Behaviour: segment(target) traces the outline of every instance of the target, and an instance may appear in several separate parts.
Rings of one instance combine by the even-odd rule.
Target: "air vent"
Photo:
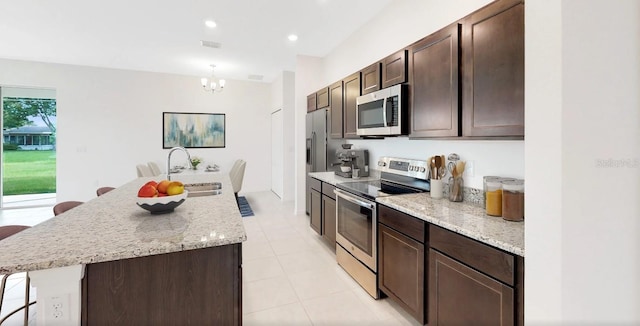
[[[217,42],[201,40],[200,42],[203,47],[217,48],[221,48],[221,43]]]
[[[248,79],[251,80],[256,80],[260,81],[263,80],[263,75],[248,75]]]

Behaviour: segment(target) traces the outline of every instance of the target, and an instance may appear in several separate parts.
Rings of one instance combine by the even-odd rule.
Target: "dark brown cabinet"
[[[381,65],[381,62],[377,62],[361,70],[362,86],[362,95],[367,94],[381,89],[381,73],[380,69]]]
[[[330,88],[326,87],[316,92],[316,105],[317,109],[325,108],[329,106],[329,89]]]
[[[317,232],[318,234],[322,234],[322,197],[321,190],[322,182],[314,178],[309,178],[311,184],[309,196],[310,196],[310,224],[311,228]]]
[[[329,87],[330,105],[330,110],[331,123],[329,135],[331,138],[338,139],[343,138],[343,87],[342,80],[333,84]]]
[[[499,0],[477,11],[462,20],[462,30],[461,43],[463,99],[463,136],[524,136],[524,2],[514,0]]]
[[[314,93],[307,96],[307,112],[311,112],[317,109],[316,103],[316,93]]]
[[[425,292],[426,279],[425,262],[425,248],[426,222],[403,213],[396,211],[385,206],[379,205],[378,210],[379,221],[378,230],[378,285],[380,290],[400,305],[423,325],[427,322]]]
[[[459,71],[458,55],[459,51],[459,24],[455,23],[411,45],[409,49],[409,74],[411,119],[410,126],[410,137],[455,137],[460,135]]]
[[[322,187],[323,191],[322,200],[322,214],[323,218],[322,225],[322,232],[323,238],[331,248],[335,251],[336,241],[336,204],[335,195],[332,191],[336,188],[330,184],[323,183]]]
[[[391,55],[382,60],[382,88],[389,87],[398,84],[405,83],[407,80],[407,50],[404,49]]]
[[[428,284],[429,292],[428,304],[429,325],[523,325],[523,291],[524,261],[522,257],[516,256],[439,227],[431,225],[429,229],[429,280]]]
[[[90,264],[86,265],[82,281],[81,314],[81,325],[242,325],[242,243],[183,251]]]
[[[359,138],[357,134],[356,115],[356,98],[361,95],[361,83],[360,72],[353,74],[343,80],[343,108],[344,112],[343,117],[343,131],[344,138]]]

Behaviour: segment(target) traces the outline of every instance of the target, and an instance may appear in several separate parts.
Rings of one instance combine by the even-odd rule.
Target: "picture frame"
[[[196,113],[174,112],[163,112],[163,150],[174,147],[197,148],[226,148],[226,143],[225,114],[215,113]]]

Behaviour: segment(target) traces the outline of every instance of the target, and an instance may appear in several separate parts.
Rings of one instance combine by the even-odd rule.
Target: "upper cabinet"
[[[307,96],[307,112],[311,112],[317,109],[316,100],[316,93],[314,93]]]
[[[461,53],[462,60],[463,112],[463,136],[524,136],[524,2],[515,0],[499,0],[473,13],[462,20]]]
[[[356,115],[356,98],[361,95],[361,84],[360,71],[342,80],[343,86],[343,108],[344,112],[343,117],[344,138],[360,138],[357,134]]]
[[[340,81],[333,84],[329,87],[330,107],[330,118],[331,123],[329,135],[332,138],[336,139],[343,138],[343,83],[344,82]]]
[[[409,72],[411,120],[410,125],[410,137],[454,137],[460,135],[459,79],[459,64],[458,59],[459,55],[459,24],[455,23],[417,42],[409,47]]]
[[[397,84],[401,84],[407,82],[407,50],[404,49],[385,58],[382,62],[382,88],[390,87]]]
[[[329,88],[325,87],[316,92],[316,99],[317,109],[325,108],[329,106]]]
[[[381,62],[377,62],[361,70],[362,86],[362,95],[370,93],[381,89],[381,77],[380,70]]]

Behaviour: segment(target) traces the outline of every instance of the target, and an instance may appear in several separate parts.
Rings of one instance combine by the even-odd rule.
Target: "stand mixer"
[[[368,150],[348,149],[342,149],[336,150],[336,157],[342,162],[339,169],[335,171],[335,174],[347,178],[353,178],[353,170],[359,170],[356,177],[365,177],[369,175],[369,156]]]

